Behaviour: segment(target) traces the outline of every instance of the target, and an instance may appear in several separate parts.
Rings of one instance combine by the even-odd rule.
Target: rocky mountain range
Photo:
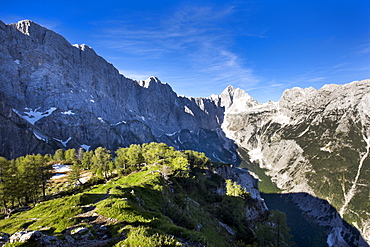
[[[230,86],[220,95],[213,95],[207,98],[190,98],[179,96],[165,83],[154,77],[141,81],[132,80],[120,74],[114,66],[106,61],[86,45],[72,45],[62,36],[31,21],[23,21],[8,25],[0,21],[0,156],[12,158],[31,153],[48,153],[60,148],[83,148],[87,150],[102,146],[113,150],[134,143],[163,142],[178,149],[189,149],[205,152],[210,159],[247,167],[261,183],[272,183],[279,192],[288,193],[291,200],[317,223],[329,227],[326,233],[328,246],[367,246],[370,241],[370,206],[369,202],[370,156],[370,80],[357,81],[344,85],[327,85],[318,90],[311,88],[295,88],[285,91],[279,101],[260,104],[244,91]],[[342,219],[358,229],[361,234],[356,233]]]
[[[279,102],[270,102],[249,107],[244,107],[241,111],[232,107],[225,110],[225,118],[222,127],[228,138],[232,139],[247,152],[245,160],[250,160],[248,167],[252,168],[256,165],[264,170],[260,174],[267,175],[278,188],[285,192],[305,192],[309,194],[326,200],[337,209],[340,216],[360,230],[365,238],[369,243],[370,225],[369,213],[370,209],[369,195],[370,167],[369,151],[370,123],[370,80],[352,82],[345,85],[327,85],[318,90],[311,88],[295,88],[285,91]],[[307,208],[308,200],[293,194],[291,199],[307,212],[317,218],[320,223],[323,217],[322,213],[315,213],[311,207]],[[245,105],[254,104],[253,100],[246,100]],[[342,229],[332,229],[332,231],[342,231]]]
[[[205,152],[214,159],[223,159],[229,162],[236,162],[236,146],[224,136],[220,127],[224,110],[209,99],[178,97],[168,84],[162,83],[155,76],[143,81],[135,81],[120,75],[117,69],[98,55],[88,45],[71,45],[61,36],[30,21],[23,21],[16,24],[7,25],[0,23],[1,38],[0,42],[1,104],[2,148],[1,156],[14,157],[28,153],[49,152],[58,148],[82,147],[86,149],[104,146],[110,149],[127,146],[132,143],[157,142],[164,142],[179,149],[195,149]],[[205,144],[203,140],[213,140]],[[25,145],[18,145],[24,141]]]

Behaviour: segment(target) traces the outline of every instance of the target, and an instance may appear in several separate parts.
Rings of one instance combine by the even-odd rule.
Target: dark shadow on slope
[[[345,229],[347,233],[342,235],[345,240],[351,246],[369,246],[363,238],[357,228],[353,227],[342,219],[334,207],[325,200],[312,196],[307,193],[292,193],[280,194],[281,190],[271,181],[271,177],[265,174],[266,170],[259,167],[258,163],[251,161],[247,150],[239,146],[238,153],[241,158],[240,168],[245,168],[254,173],[259,177],[258,186],[259,190],[265,192],[261,194],[265,201],[269,209],[277,209],[286,213],[287,217],[287,222],[291,229],[294,236],[293,241],[297,243],[297,246],[328,246],[327,242],[328,236],[334,228],[329,224],[335,219],[335,224],[340,224]],[[355,244],[357,238],[359,244]],[[316,212],[316,216],[312,215]]]
[[[294,237],[292,239],[299,247],[322,246],[328,246],[328,242],[331,242],[335,237],[335,232],[340,234],[348,245],[349,246],[369,246],[361,235],[358,229],[352,226],[342,219],[335,208],[329,204],[326,200],[314,197],[307,193],[289,193],[283,194],[275,193],[269,194],[261,193],[261,195],[264,199],[266,204],[270,210],[276,209],[284,212],[287,216],[287,223],[290,228]],[[341,237],[338,234],[339,240]]]

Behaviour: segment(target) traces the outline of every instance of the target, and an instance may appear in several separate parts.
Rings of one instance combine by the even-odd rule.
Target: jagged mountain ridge
[[[327,85],[318,90],[311,88],[295,88],[285,91],[279,102],[271,102],[260,104],[238,112],[230,108],[225,110],[225,120],[222,126],[228,137],[248,152],[249,159],[256,165],[266,170],[265,172],[280,189],[286,192],[306,192],[314,196],[325,199],[338,210],[339,214],[348,222],[356,226],[368,242],[370,232],[369,201],[370,161],[369,157],[370,117],[369,110],[370,100],[370,80],[352,82],[345,85]],[[292,198],[302,209],[311,214],[314,210],[306,206],[308,199],[302,201],[299,197],[295,198],[293,193]],[[337,229],[333,227],[331,236],[338,235],[345,236],[342,226],[337,225]],[[324,226],[323,214],[319,213],[315,216]],[[362,246],[359,241],[356,246]]]
[[[226,162],[236,162],[235,145],[225,137],[220,129],[224,110],[213,103],[211,99],[178,97],[168,84],[162,83],[154,76],[145,81],[135,81],[120,75],[116,68],[99,56],[87,45],[70,45],[62,36],[31,21],[22,21],[15,24],[7,25],[1,22],[0,28],[1,63],[0,67],[2,91],[2,142],[3,147],[1,155],[11,158],[28,153],[49,152],[58,148],[85,148],[103,146],[112,149],[130,144],[155,141],[164,142],[179,149],[195,149],[205,152],[215,160],[222,156]],[[7,131],[9,125],[16,125],[24,128],[15,135],[20,139],[27,139],[28,144],[21,146],[13,142],[14,134]],[[203,142],[207,139],[214,141],[203,146]]]
[[[319,90],[294,88],[285,92],[279,101],[260,104],[242,90],[229,87],[219,96],[214,95],[208,98],[189,98],[177,96],[168,84],[161,83],[158,78],[152,77],[145,81],[135,81],[120,75],[116,69],[86,45],[71,45],[61,36],[30,21],[22,21],[15,24],[7,25],[0,21],[0,81],[1,85],[0,100],[1,155],[10,158],[29,153],[47,153],[59,148],[92,148],[104,146],[113,150],[120,146],[153,141],[164,142],[179,149],[191,149],[204,152],[213,159],[238,164],[235,142],[249,154],[247,161],[263,168],[279,188],[287,192],[305,192],[328,200],[351,223],[361,230],[364,237],[369,241],[369,206],[361,203],[357,207],[353,203],[366,196],[369,191],[367,183],[368,170],[369,134],[369,80],[343,85],[328,85]],[[328,234],[335,244],[346,246],[340,239],[347,233],[336,224]]]

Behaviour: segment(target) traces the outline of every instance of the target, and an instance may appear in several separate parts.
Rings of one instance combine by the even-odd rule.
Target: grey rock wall
[[[9,25],[0,22],[0,81],[2,97],[0,102],[8,107],[1,114],[11,122],[4,123],[1,129],[3,148],[0,155],[12,158],[32,152],[50,152],[58,148],[93,148],[103,146],[113,150],[133,143],[164,142],[179,149],[192,149],[204,152],[213,159],[228,162],[236,162],[235,144],[224,136],[220,127],[223,115],[223,108],[216,105],[212,99],[179,97],[168,84],[161,82],[156,76],[143,81],[135,81],[121,75],[115,67],[96,54],[93,49],[85,45],[71,45],[62,36],[28,20]],[[7,126],[19,124],[25,126],[25,133],[13,130]],[[14,147],[21,142],[15,140],[26,140],[18,147]]]

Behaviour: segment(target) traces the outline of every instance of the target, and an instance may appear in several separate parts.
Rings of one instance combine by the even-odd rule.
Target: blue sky
[[[110,62],[126,76],[138,80],[145,79],[153,75],[166,82],[180,95],[196,97],[206,97],[212,94],[220,94],[229,84],[243,89],[261,103],[271,100],[277,101],[285,89],[297,86],[318,88],[331,83],[342,84],[357,80],[370,79],[370,0],[292,0],[228,1],[182,0],[178,1],[154,0],[56,1],[3,1],[0,11],[0,19],[9,24],[25,19],[30,19],[62,35],[72,44],[88,44],[100,55]]]

